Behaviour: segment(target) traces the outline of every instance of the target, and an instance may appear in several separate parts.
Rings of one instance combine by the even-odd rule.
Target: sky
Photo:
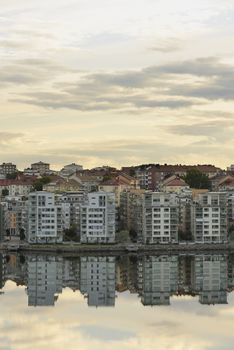
[[[75,162],[89,168],[106,164],[118,167],[145,163],[214,164],[223,168],[233,163],[234,129],[233,107],[234,103],[234,0],[40,0],[0,0],[0,161],[12,161],[21,169],[38,160],[50,162],[53,169],[60,169],[63,165]]]

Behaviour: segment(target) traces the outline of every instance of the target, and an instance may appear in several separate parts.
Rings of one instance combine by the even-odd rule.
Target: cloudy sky
[[[184,163],[213,163],[224,168],[234,161],[233,153],[234,139],[234,38],[234,0],[40,0],[0,0],[0,87],[1,91],[0,128],[0,161],[14,161],[21,169],[36,160],[50,161],[57,170],[63,165],[74,161],[88,167],[106,164],[117,166],[151,162]]]

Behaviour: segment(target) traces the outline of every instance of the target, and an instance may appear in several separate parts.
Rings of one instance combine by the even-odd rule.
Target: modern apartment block
[[[30,193],[28,203],[28,230],[27,234],[28,242],[33,243],[58,243],[62,242],[63,238],[62,207],[55,204],[55,194],[53,193],[43,191],[39,191]]]
[[[144,256],[142,262],[139,262],[138,277],[139,275],[139,286],[141,298],[142,305],[170,305],[170,296],[177,291],[178,285],[178,256]]]
[[[27,229],[28,219],[28,202],[22,196],[14,197],[13,197],[7,196],[1,204],[3,212],[3,227],[4,235],[11,236],[20,236],[21,229],[25,233]]]
[[[81,264],[80,281],[80,289],[81,293],[85,295],[88,300],[88,306],[115,306],[115,257],[81,257],[80,264]]]
[[[0,173],[5,175],[12,174],[17,172],[17,168],[15,164],[9,163],[2,163],[0,166]]]
[[[42,175],[43,175],[49,172],[50,170],[50,165],[49,163],[45,163],[41,161],[39,161],[39,162],[31,164],[31,169],[36,172],[38,172]]]
[[[130,232],[134,232],[138,241],[142,241],[142,237],[143,235],[142,231],[143,227],[143,201],[145,190],[141,189],[130,189],[132,190],[127,190],[121,193],[120,200],[120,230],[127,230]]]
[[[86,198],[86,194],[82,191],[78,191],[76,192],[67,192],[57,196],[57,200],[60,205],[69,205],[70,211],[70,227],[77,227],[77,231],[80,231],[80,220],[81,214],[80,209],[81,205],[85,203]]]
[[[98,192],[88,193],[87,203],[81,206],[81,243],[115,243],[115,195],[112,193]]]
[[[178,242],[178,206],[177,201],[176,194],[171,194],[160,192],[148,192],[144,194],[143,205],[143,239],[144,243],[148,244],[161,243],[174,243]]]
[[[193,239],[198,243],[219,243],[227,241],[227,194],[224,192],[206,192],[208,193],[199,194],[195,197],[191,209],[191,227]]]

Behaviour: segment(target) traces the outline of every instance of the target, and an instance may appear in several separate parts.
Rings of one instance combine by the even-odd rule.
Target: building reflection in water
[[[53,306],[64,288],[69,288],[76,293],[81,292],[87,301],[88,306],[102,307],[115,305],[116,293],[130,292],[139,296],[143,306],[170,305],[172,296],[196,296],[201,304],[211,305],[218,304],[226,304],[228,300],[228,292],[233,291],[234,281],[234,256],[225,254],[171,255],[124,255],[120,257],[106,256],[95,256],[67,257],[60,255],[55,256],[43,255],[10,255],[0,254],[0,293],[4,292],[5,283],[9,280],[13,281],[20,286],[26,286],[29,306]]]
[[[81,293],[87,297],[89,306],[115,306],[115,257],[81,257],[80,262],[80,277],[81,275],[80,289]]]
[[[58,297],[58,293],[62,293],[62,282],[63,260],[61,257],[49,256],[29,256],[27,260],[27,283],[28,305],[31,306],[53,306]]]

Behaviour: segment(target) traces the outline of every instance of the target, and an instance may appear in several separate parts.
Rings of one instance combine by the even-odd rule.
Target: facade
[[[88,193],[87,199],[87,203],[81,206],[81,243],[115,243],[115,195],[112,193],[98,192]]]
[[[78,171],[79,171],[83,170],[83,166],[81,165],[76,164],[74,163],[70,163],[72,164],[65,165],[60,171],[60,176],[65,177],[67,177],[77,172]]]
[[[131,189],[121,193],[120,202],[120,229],[124,230],[128,230],[130,233],[134,234],[139,242],[142,241],[143,234],[142,229],[143,231],[143,201],[145,190],[141,189]]]
[[[70,227],[75,227],[77,228],[77,232],[80,232],[81,214],[81,205],[85,203],[86,199],[86,194],[82,191],[79,191],[75,192],[67,192],[57,196],[57,200],[58,204],[63,205],[64,205],[68,204],[69,206]]]
[[[29,197],[28,210],[28,225],[27,238],[30,243],[58,243],[62,242],[63,238],[62,207],[55,204],[55,195],[52,193],[41,191],[30,193]]]
[[[17,168],[15,164],[9,163],[2,163],[0,166],[0,173],[6,175],[12,174],[17,172]]]
[[[193,238],[197,243],[219,243],[227,241],[227,194],[224,192],[208,192],[206,193],[197,195],[194,199],[191,209],[191,227]]]
[[[148,192],[144,194],[143,207],[143,239],[144,243],[148,244],[161,243],[174,243],[178,242],[178,206],[177,199],[175,194],[171,194],[160,192]]]
[[[39,162],[31,164],[31,169],[35,172],[39,172],[41,176],[42,175],[43,175],[49,172],[50,172],[50,165],[49,163],[45,163],[41,161],[39,161]]]
[[[9,197],[9,196],[5,198],[4,202],[2,202],[3,222],[3,229],[4,235],[11,236],[20,236],[20,234],[21,230],[23,230],[24,235],[27,229],[28,217],[28,204],[27,200],[24,199],[24,197]]]
[[[80,275],[81,280],[80,289],[81,293],[85,295],[88,300],[88,306],[115,306],[115,257],[82,257],[80,262],[81,266]]]

